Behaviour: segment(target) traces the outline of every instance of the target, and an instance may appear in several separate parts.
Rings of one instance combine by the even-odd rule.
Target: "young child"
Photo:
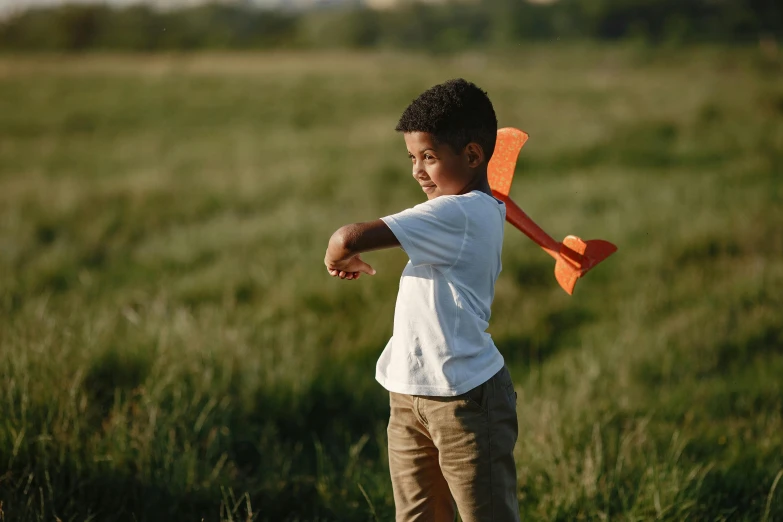
[[[420,521],[437,522],[454,520],[456,507],[464,522],[519,521],[516,472],[513,451],[517,436],[516,393],[502,357],[486,330],[496,281],[500,271],[505,205],[493,197],[487,178],[487,165],[496,145],[497,123],[494,109],[486,93],[473,84],[458,78],[426,90],[405,110],[395,130],[403,133],[414,176],[429,200],[394,215],[368,222],[345,225],[331,236],[324,261],[330,276],[351,280],[376,271],[359,257],[362,252],[401,246],[410,258],[402,273],[394,318],[393,335],[377,363],[376,378],[390,393],[391,414],[387,432],[390,470],[398,522]]]

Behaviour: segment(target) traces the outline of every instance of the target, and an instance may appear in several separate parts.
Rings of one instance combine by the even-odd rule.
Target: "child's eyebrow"
[[[427,148],[420,150],[420,153],[424,153],[428,151],[436,152],[435,149],[431,148]]]

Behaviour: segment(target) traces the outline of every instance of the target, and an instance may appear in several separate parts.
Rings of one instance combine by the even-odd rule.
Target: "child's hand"
[[[374,275],[375,271],[371,266],[363,261],[359,254],[363,252],[399,246],[399,242],[391,230],[380,218],[371,222],[359,223],[344,226],[339,229],[331,236],[324,260],[327,270],[331,276],[349,280],[358,279],[362,273]]]
[[[331,276],[349,280],[358,279],[362,272],[373,276],[376,272],[371,266],[362,260],[358,254],[346,260],[341,260],[331,259],[328,252],[324,261],[328,271]]]

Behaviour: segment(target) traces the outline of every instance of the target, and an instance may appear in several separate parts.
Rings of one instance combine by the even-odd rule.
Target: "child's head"
[[[413,101],[402,114],[396,130],[404,133],[407,148],[413,163],[413,175],[430,199],[443,195],[461,194],[486,177],[486,169],[495,147],[497,132],[497,121],[493,107],[486,93],[474,84],[461,79],[454,79],[430,88]]]

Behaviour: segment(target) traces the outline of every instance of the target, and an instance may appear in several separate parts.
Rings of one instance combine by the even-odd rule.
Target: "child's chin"
[[[442,195],[441,191],[436,187],[430,187],[428,188],[423,190],[428,199],[429,200],[433,199]]]

